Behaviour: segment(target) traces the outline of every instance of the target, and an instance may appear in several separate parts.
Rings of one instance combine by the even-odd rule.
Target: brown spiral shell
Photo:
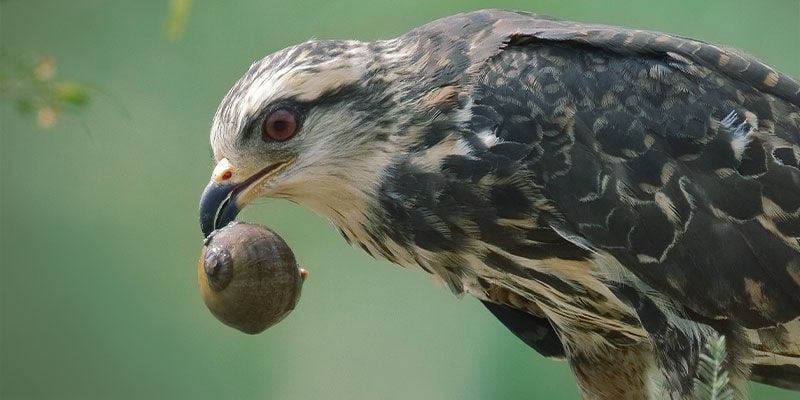
[[[272,230],[260,225],[238,222],[233,222],[226,227],[216,230],[206,239],[200,256],[198,268],[198,283],[204,302],[215,317],[227,325],[249,334],[257,334],[285,318],[295,307],[299,300],[302,285],[306,272],[299,267],[291,250],[282,238]]]

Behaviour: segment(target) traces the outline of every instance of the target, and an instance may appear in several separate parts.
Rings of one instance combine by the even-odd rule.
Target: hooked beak
[[[235,219],[241,209],[258,196],[252,189],[256,184],[270,178],[289,164],[292,160],[282,161],[268,166],[245,179],[241,178],[227,159],[223,158],[217,164],[213,171],[211,179],[203,191],[201,196],[199,208],[201,229],[205,237],[216,229],[223,227]]]

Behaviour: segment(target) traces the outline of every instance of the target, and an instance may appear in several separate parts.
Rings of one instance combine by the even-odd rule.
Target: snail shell
[[[307,272],[298,267],[292,251],[280,236],[264,226],[238,222],[234,222],[210,234],[203,246],[198,267],[198,282],[204,302],[215,317],[227,325],[249,334],[259,333],[283,319],[294,309],[299,299],[303,281]]]

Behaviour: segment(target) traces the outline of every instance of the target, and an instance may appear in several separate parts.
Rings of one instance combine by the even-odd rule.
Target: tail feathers
[[[800,319],[796,319],[773,327],[754,330],[748,330],[748,335],[752,344],[753,355],[751,370],[751,380],[791,390],[800,391]]]
[[[790,390],[800,391],[800,366],[789,364],[783,365],[756,365],[752,366],[751,375],[751,380],[762,383]]]

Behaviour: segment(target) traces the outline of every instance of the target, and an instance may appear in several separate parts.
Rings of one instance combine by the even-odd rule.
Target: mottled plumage
[[[723,333],[728,341],[728,369],[738,394],[747,378],[800,391],[800,83],[737,51],[660,33],[561,21],[531,14],[481,10],[437,20],[395,39],[368,43],[353,41],[309,41],[258,60],[227,95],[215,116],[211,140],[218,166],[200,204],[205,231],[233,219],[239,208],[258,196],[284,197],[308,207],[335,223],[346,239],[372,255],[427,272],[456,292],[474,295],[517,336],[546,356],[568,359],[586,399],[688,398],[699,353],[707,338]],[[296,137],[285,142],[263,141],[259,130],[266,115],[276,109],[290,109],[301,123]]]

